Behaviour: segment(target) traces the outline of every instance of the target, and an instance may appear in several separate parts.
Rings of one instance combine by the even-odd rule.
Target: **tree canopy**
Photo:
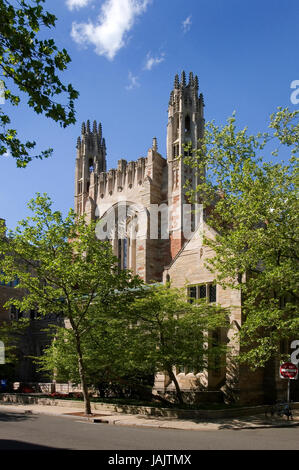
[[[17,277],[19,282],[15,289],[24,289],[25,295],[20,299],[12,299],[7,303],[15,306],[24,312],[34,309],[42,316],[48,315],[57,320],[56,324],[69,328],[68,340],[71,339],[77,362],[77,370],[81,383],[86,406],[86,412],[90,414],[90,407],[86,375],[87,371],[83,345],[86,337],[94,331],[99,331],[100,324],[108,313],[117,319],[118,312],[126,308],[126,304],[133,296],[133,289],[140,284],[140,280],[127,271],[120,271],[112,251],[110,242],[99,241],[95,235],[95,223],[87,224],[83,217],[77,217],[71,209],[65,219],[60,212],[51,210],[52,201],[45,195],[38,195],[28,205],[34,215],[20,222],[15,231],[4,236],[4,225],[0,230],[0,254],[1,280],[6,282]]]
[[[105,312],[97,306],[96,319],[81,343],[84,354],[87,380],[90,386],[106,382],[137,386],[144,397],[152,398],[152,391],[142,387],[141,379],[150,376],[154,377],[158,372],[166,372],[175,386],[178,401],[183,404],[183,396],[173,368],[187,368],[197,373],[210,368],[214,358],[225,358],[226,344],[212,344],[211,334],[216,328],[228,327],[226,309],[203,302],[189,304],[185,289],[176,289],[166,285],[141,285],[133,291],[133,297],[126,299],[123,294],[114,307]],[[58,380],[78,382],[78,373],[75,344],[72,338],[74,332],[57,326],[54,333],[55,339],[39,360],[42,370],[52,371],[56,370]]]
[[[214,256],[208,263],[209,269],[217,274],[217,281],[223,285],[242,290],[242,326],[240,336],[241,344],[245,346],[241,358],[256,367],[264,365],[270,357],[279,353],[281,341],[297,338],[299,334],[298,298],[298,187],[299,111],[291,112],[287,109],[278,108],[277,112],[270,117],[269,132],[250,135],[247,129],[237,130],[236,116],[232,116],[224,126],[218,126],[213,122],[207,123],[204,137],[199,143],[199,149],[193,151],[191,156],[186,157],[186,163],[197,169],[198,173],[205,176],[194,190],[190,189],[189,194],[191,198],[198,194],[205,210],[207,222],[218,232],[215,240],[205,239],[205,243],[214,249]]]
[[[135,302],[129,305],[129,317],[131,321],[130,330],[135,342],[128,355],[135,364],[153,366],[156,373],[163,371],[167,372],[170,381],[174,383],[178,400],[182,404],[183,398],[174,370],[186,368],[196,374],[212,367],[212,358],[216,356],[224,358],[226,352],[226,344],[211,344],[211,333],[221,327],[228,328],[228,321],[227,310],[217,305],[207,304],[204,300],[190,303],[185,288],[174,288],[167,285],[153,285],[136,296]]]
[[[18,105],[21,99],[18,90],[27,95],[27,104],[38,114],[42,114],[65,127],[76,122],[75,117],[74,103],[79,94],[71,84],[66,84],[61,81],[60,73],[66,69],[71,60],[65,49],[59,50],[53,39],[45,34],[47,30],[55,27],[57,19],[54,15],[44,9],[43,4],[45,0],[24,0],[16,1],[0,0],[0,90],[2,97],[14,106]],[[52,154],[52,149],[44,150],[38,155],[32,155],[37,142],[31,141],[22,142],[18,137],[17,131],[10,127],[11,119],[4,111],[4,105],[0,109],[0,125],[3,129],[0,133],[0,155],[9,154],[16,159],[17,166],[24,167],[34,158],[45,158]],[[62,96],[67,97],[64,104]],[[63,101],[55,101],[60,98]]]

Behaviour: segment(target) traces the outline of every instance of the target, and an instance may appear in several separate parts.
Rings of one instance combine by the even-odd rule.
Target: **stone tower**
[[[95,202],[97,194],[98,178],[100,173],[106,171],[106,147],[105,140],[102,136],[102,127],[100,123],[97,127],[97,123],[94,120],[92,132],[90,128],[90,123],[88,120],[87,123],[83,123],[82,126],[81,137],[78,138],[77,143],[77,153],[75,179],[75,210],[77,214],[81,215],[84,213],[91,217],[93,216],[90,203],[91,199]]]
[[[187,155],[187,151],[184,147],[189,144],[191,149],[196,149],[198,145],[198,139],[203,136],[204,126],[204,115],[203,111],[204,105],[202,94],[198,95],[198,77],[194,76],[190,71],[188,84],[187,85],[185,72],[183,70],[180,81],[178,75],[175,76],[174,87],[170,95],[168,111],[167,142],[168,187],[169,224],[170,236],[170,247],[171,257],[174,258],[184,244],[184,237],[182,229],[183,219],[183,206],[187,201],[185,185],[188,179],[194,188],[197,183],[197,178],[195,170],[185,165],[182,156]],[[195,216],[190,214],[189,217]]]

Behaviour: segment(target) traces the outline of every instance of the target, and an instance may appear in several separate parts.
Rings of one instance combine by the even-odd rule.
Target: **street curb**
[[[224,430],[245,430],[256,429],[279,428],[299,427],[299,422],[292,423],[268,424],[245,426],[240,427],[238,426],[232,426],[225,428],[226,424],[220,424],[213,429],[209,429],[209,425],[205,428],[195,428],[195,426],[187,427],[182,427],[160,424],[162,425],[153,424],[137,423],[133,422],[133,423],[124,422],[123,420],[115,419],[96,418],[80,417],[80,421],[83,420],[97,424],[105,424],[119,426],[143,427],[148,428],[168,429],[189,431],[191,430],[195,431]],[[65,415],[59,415],[62,416],[67,416]]]
[[[224,419],[244,418],[259,414],[264,414],[270,407],[270,405],[265,405],[245,406],[236,408],[222,409],[207,409],[195,410],[153,407],[140,406],[134,405],[125,405],[96,402],[92,402],[92,409],[99,412],[103,411],[107,411],[111,413],[124,413],[130,415],[142,415],[160,417],[166,418],[185,419]],[[44,397],[22,394],[0,393],[0,404],[9,403],[12,405],[22,404],[20,405],[55,406],[69,408],[84,409],[83,402],[45,398]],[[299,409],[299,403],[293,403],[294,409]]]
[[[96,424],[105,424],[119,426],[139,427],[157,429],[169,429],[181,431],[207,431],[230,430],[246,430],[274,428],[286,428],[297,427],[299,426],[299,422],[291,422],[280,423],[253,425],[244,424],[244,426],[235,426],[231,424],[212,422],[207,423],[202,426],[198,423],[190,423],[190,428],[188,425],[176,426],[168,424],[165,419],[165,424],[154,424],[149,421],[149,423],[135,422],[128,422],[124,416],[124,419],[120,419],[115,416],[99,417],[78,416],[64,413],[53,413],[43,410],[18,410],[16,405],[10,412],[14,413],[22,413],[26,415],[42,415],[76,419]],[[144,419],[146,419],[145,415]]]

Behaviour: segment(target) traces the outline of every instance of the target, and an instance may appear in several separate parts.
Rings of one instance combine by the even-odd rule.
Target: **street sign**
[[[290,379],[297,379],[298,375],[298,369],[296,365],[290,362],[286,362],[280,366],[280,376],[281,378]]]

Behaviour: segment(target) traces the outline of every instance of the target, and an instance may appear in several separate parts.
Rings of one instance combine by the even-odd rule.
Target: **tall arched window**
[[[191,124],[190,120],[190,116],[188,114],[185,118],[185,133],[191,132],[190,131]]]
[[[115,223],[116,223],[114,235],[114,252],[118,258],[118,263],[119,269],[131,269],[135,275],[136,273],[136,238],[138,231],[138,216],[136,212],[132,210],[133,204],[127,203],[126,204],[125,212],[123,206],[121,209],[119,206],[115,208]]]
[[[94,164],[92,159],[90,157],[89,162],[89,172],[93,172],[94,170]]]

